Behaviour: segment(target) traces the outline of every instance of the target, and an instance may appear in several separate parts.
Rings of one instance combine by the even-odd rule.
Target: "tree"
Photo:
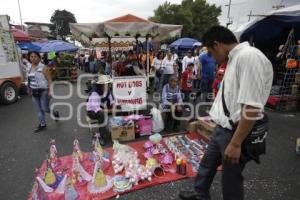
[[[221,13],[221,8],[214,5],[207,4],[206,0],[183,0],[181,4],[171,4],[170,2],[166,2],[158,7],[158,8],[154,10],[154,16],[149,18],[149,20],[155,22],[159,23],[176,24],[182,24],[183,26],[182,37],[191,37],[200,39],[206,30],[207,30],[212,26],[219,24],[218,17]]]
[[[62,38],[66,38],[64,37],[71,33],[70,32],[69,23],[76,23],[76,19],[73,13],[70,12],[66,10],[55,10],[51,17],[50,21],[55,25],[52,27],[51,28],[52,34],[56,36],[56,37],[59,36]]]

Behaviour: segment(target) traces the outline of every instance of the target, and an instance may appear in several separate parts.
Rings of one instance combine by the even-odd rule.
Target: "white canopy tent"
[[[112,37],[119,36],[146,37],[152,37],[158,40],[163,40],[169,38],[176,37],[180,37],[183,26],[179,25],[161,24],[148,21],[144,22],[112,22],[90,23],[70,23],[70,29],[75,38],[83,43],[91,45],[92,38]]]
[[[181,25],[163,24],[155,23],[129,14],[108,21],[97,23],[70,23],[70,28],[71,32],[75,38],[77,40],[88,46],[92,46],[93,42],[93,38],[101,38],[105,37],[108,38],[109,48],[109,53],[111,56],[111,38],[116,37],[126,37],[130,36],[136,39],[136,43],[138,43],[138,37],[145,37],[147,44],[147,58],[149,58],[149,38],[155,38],[155,40],[162,40],[174,37],[180,37],[183,26]],[[147,66],[146,75],[149,79],[149,72],[150,66],[149,59],[147,59]]]

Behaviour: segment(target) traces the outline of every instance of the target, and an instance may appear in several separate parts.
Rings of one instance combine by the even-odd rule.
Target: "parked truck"
[[[0,15],[0,104],[10,104],[16,102],[18,98],[19,90],[22,84],[22,73],[20,65],[20,60],[16,46],[10,28],[9,21],[9,17],[6,15]]]

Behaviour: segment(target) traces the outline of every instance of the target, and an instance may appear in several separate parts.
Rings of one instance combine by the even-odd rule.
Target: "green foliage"
[[[52,34],[56,36],[58,35],[62,38],[63,38],[69,34],[70,34],[69,22],[70,23],[75,23],[77,22],[75,17],[74,14],[66,10],[55,10],[51,17],[50,21],[55,25],[52,28],[51,26]]]
[[[59,63],[60,67],[72,67],[73,65],[74,57],[76,57],[72,54],[67,53],[63,53],[61,54],[60,55],[60,61]]]
[[[218,17],[221,13],[221,8],[214,5],[207,4],[206,0],[183,0],[181,4],[171,4],[170,2],[166,2],[158,7],[158,8],[154,10],[154,16],[149,18],[149,20],[155,22],[159,23],[174,24],[179,24],[183,25],[182,37],[191,37],[195,38],[200,39],[207,29],[208,30],[211,26],[219,25]]]

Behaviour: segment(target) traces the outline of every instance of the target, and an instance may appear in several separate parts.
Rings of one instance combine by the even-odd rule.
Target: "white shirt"
[[[182,74],[184,72],[186,68],[189,63],[194,63],[194,68],[197,68],[195,67],[197,63],[194,61],[196,61],[195,57],[188,58],[190,57],[186,56],[185,56],[182,61]]]
[[[272,85],[273,77],[273,68],[271,63],[261,51],[253,47],[249,46],[248,41],[243,43],[239,44],[231,50],[228,57],[229,59],[221,88],[216,97],[210,112],[210,116],[217,124],[225,128],[231,129],[228,119],[225,115],[222,104],[222,92],[223,82],[225,82],[224,96],[226,105],[230,113],[230,117],[234,123],[240,120],[242,105],[248,105],[262,109],[266,103],[269,96]]]
[[[154,70],[159,70],[162,66],[162,64],[163,60],[159,60],[159,59],[155,57],[153,61],[152,66],[156,69]]]
[[[196,77],[198,74],[198,72],[200,64],[199,56],[195,56],[194,59],[195,57],[194,66],[194,71],[193,72]]]
[[[174,74],[174,61],[173,59],[169,60],[168,59],[166,56],[163,61],[162,65],[164,72],[164,74]]]
[[[175,63],[176,61],[177,63],[178,57],[178,56],[175,52],[172,56],[172,57]]]

